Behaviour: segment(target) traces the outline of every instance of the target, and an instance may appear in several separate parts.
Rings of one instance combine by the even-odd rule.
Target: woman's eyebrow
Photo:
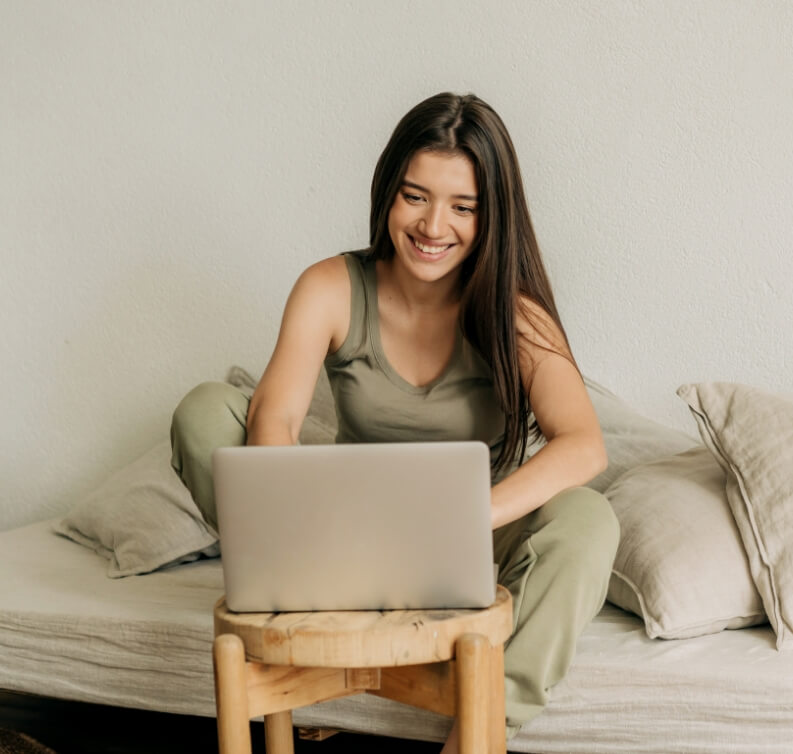
[[[416,183],[407,180],[403,180],[402,186],[410,187],[427,193],[431,193],[428,189]],[[451,197],[457,199],[462,199],[477,202],[479,197],[476,195],[458,194]]]

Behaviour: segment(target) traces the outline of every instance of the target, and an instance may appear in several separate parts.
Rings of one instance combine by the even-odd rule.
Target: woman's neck
[[[377,261],[377,270],[378,288],[387,296],[397,297],[402,305],[409,311],[420,312],[447,310],[458,305],[460,300],[460,287],[459,270],[454,274],[433,282],[422,281],[410,276],[404,268],[394,262],[394,257],[390,259]]]

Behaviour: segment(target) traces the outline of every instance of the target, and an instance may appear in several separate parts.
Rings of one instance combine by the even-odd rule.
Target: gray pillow
[[[643,618],[648,637],[669,639],[686,638],[765,622],[766,618],[725,492],[725,474],[706,447],[699,446],[683,453],[637,466],[620,476],[605,492],[620,523],[621,536],[608,590],[608,601]]]
[[[83,500],[55,527],[55,532],[93,549],[108,560],[108,576],[115,578],[150,572],[163,567],[191,561],[203,556],[212,557],[219,555],[217,533],[204,521],[189,492],[171,466],[171,449],[169,441],[164,441],[139,458],[110,477]]]

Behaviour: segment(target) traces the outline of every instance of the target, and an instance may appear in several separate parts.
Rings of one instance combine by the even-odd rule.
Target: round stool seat
[[[234,613],[229,611],[223,598],[216,605],[214,611],[215,635],[234,634],[242,639],[248,660],[270,665],[339,668],[376,668],[423,664],[451,660],[455,654],[455,644],[462,634],[472,633],[487,637],[492,644],[500,645],[510,636],[512,629],[512,611],[509,591],[498,585],[495,602],[486,609],[358,611],[287,613]]]

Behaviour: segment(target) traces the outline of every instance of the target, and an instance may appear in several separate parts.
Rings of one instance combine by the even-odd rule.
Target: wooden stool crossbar
[[[366,692],[459,719],[460,754],[502,754],[506,751],[504,701],[503,645],[513,629],[510,592],[499,585],[494,605],[484,609],[286,613],[233,613],[227,609],[223,598],[215,606],[214,664],[219,747],[220,754],[251,754],[250,719],[264,715],[267,754],[294,754],[291,710],[323,701]]]

